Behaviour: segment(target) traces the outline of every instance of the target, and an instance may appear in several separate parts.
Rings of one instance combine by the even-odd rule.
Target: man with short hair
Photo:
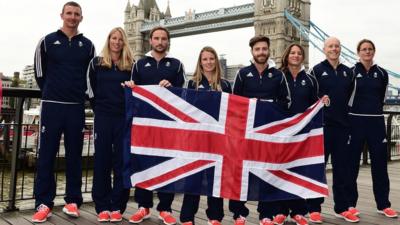
[[[62,211],[71,217],[79,217],[78,207],[82,204],[81,182],[82,176],[81,156],[83,145],[83,132],[85,120],[84,106],[86,85],[86,72],[89,63],[96,53],[91,41],[78,32],[78,27],[83,18],[80,4],[71,1],[64,4],[60,15],[63,22],[62,27],[55,32],[49,34],[40,40],[35,53],[35,78],[42,92],[40,123],[40,141],[38,149],[37,171],[34,191],[36,211],[32,218],[32,222],[45,222],[51,215],[51,210],[54,205],[54,200],[56,193],[56,184],[54,176],[54,163],[60,144],[61,135],[64,134],[64,138],[66,169],[65,205]]]
[[[125,82],[128,86],[133,87],[133,85],[152,85],[157,84],[163,87],[168,87],[172,86],[177,87],[182,87],[185,80],[185,75],[183,65],[179,60],[170,56],[167,51],[169,46],[170,36],[169,32],[166,28],[158,26],[152,29],[150,33],[150,40],[149,40],[152,50],[146,54],[144,58],[138,60],[132,69],[132,78],[133,82]],[[140,188],[136,187],[135,192],[135,199],[138,203],[139,210],[131,216],[129,223],[139,223],[150,217],[150,210],[153,206],[153,192]],[[171,215],[172,211],[171,207],[174,197],[174,193],[168,193],[158,192],[158,196],[160,201],[157,207],[159,212],[159,217],[163,222],[165,224],[169,225],[176,224],[176,219]]]
[[[324,137],[325,163],[331,155],[331,159],[333,182],[332,187],[333,191],[334,207],[335,215],[349,222],[358,222],[360,219],[349,210],[349,200],[345,189],[347,176],[349,171],[347,165],[347,159],[350,155],[347,151],[350,135],[348,113],[349,107],[348,105],[353,88],[354,75],[351,69],[340,62],[341,47],[340,42],[336,37],[330,37],[325,41],[323,50],[325,54],[326,59],[312,68],[311,73],[317,79],[319,86],[319,96],[328,95],[330,100],[330,106],[324,108]],[[321,208],[324,198],[317,198],[313,199],[307,199],[310,217],[309,220],[314,223],[322,223],[323,219],[321,215]]]
[[[234,94],[250,98],[256,98],[261,101],[267,101],[276,103],[284,109],[289,109],[291,99],[288,84],[286,78],[282,72],[275,67],[275,63],[269,59],[269,51],[270,41],[268,37],[260,35],[252,38],[249,43],[253,60],[252,64],[239,70],[236,76],[233,91]],[[229,210],[233,213],[233,217],[235,221],[235,225],[245,225],[245,219],[249,213],[244,201],[231,200],[229,203]],[[268,202],[264,202],[260,201],[257,209],[259,213],[260,225],[272,225],[274,224],[272,220],[275,214],[272,207],[268,207]]]

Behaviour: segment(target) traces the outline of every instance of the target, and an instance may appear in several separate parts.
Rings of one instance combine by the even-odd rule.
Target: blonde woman
[[[98,215],[98,221],[103,222],[117,222],[122,220],[122,214],[126,208],[129,195],[129,189],[124,189],[123,184],[122,168],[123,162],[123,134],[125,119],[125,110],[124,91],[121,83],[130,80],[131,69],[134,62],[133,56],[128,44],[126,34],[122,28],[118,27],[111,30],[108,36],[104,47],[99,57],[95,57],[89,65],[88,72],[87,92],[95,115],[94,124],[94,143],[95,147],[94,160],[94,169],[92,195]],[[111,172],[113,172],[113,178],[111,178]]]
[[[193,79],[189,81],[188,86],[189,89],[212,91],[219,91],[231,93],[232,91],[230,83],[226,80],[222,78],[220,63],[216,51],[211,47],[204,47],[200,52],[198,59],[196,68]],[[199,195],[185,194],[180,215],[180,219],[183,225],[194,225],[194,217],[198,210],[200,197]],[[220,225],[224,215],[223,210],[223,198],[208,197],[207,200],[208,207],[206,213],[209,220],[207,225]]]

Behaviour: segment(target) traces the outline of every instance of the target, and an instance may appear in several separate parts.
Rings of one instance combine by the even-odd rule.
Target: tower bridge
[[[128,38],[128,41],[134,53],[135,59],[143,57],[146,52],[150,50],[149,39],[149,33],[152,28],[156,26],[163,26],[169,29],[172,38],[234,29],[246,27],[254,27],[255,35],[261,34],[269,37],[271,41],[270,52],[270,58],[274,60],[278,66],[281,64],[281,56],[283,52],[289,44],[296,42],[302,45],[307,53],[309,52],[309,45],[322,52],[324,40],[330,36],[310,20],[310,0],[254,0],[254,3],[245,4],[231,7],[217,9],[205,12],[197,13],[193,10],[185,11],[185,16],[177,17],[172,17],[168,3],[167,9],[163,13],[158,6],[156,0],[141,0],[137,6],[128,1],[125,11],[125,19],[124,23]],[[345,46],[342,46],[341,60],[350,65],[354,64],[358,58],[357,54]],[[400,74],[392,71],[386,68],[391,78],[400,79]],[[399,88],[390,83],[389,88],[399,94]],[[306,54],[306,58],[304,64],[308,67],[308,58],[309,54]]]
[[[150,30],[156,26],[163,26],[169,29],[172,37],[180,37],[198,34],[235,29],[246,27],[254,27],[256,35],[261,34],[266,35],[271,39],[270,54],[270,58],[274,60],[279,66],[281,54],[288,45],[293,42],[300,42],[308,53],[308,40],[302,38],[300,34],[285,16],[284,12],[286,10],[296,17],[304,26],[308,27],[310,19],[310,0],[254,0],[254,3],[218,9],[200,13],[196,13],[194,9],[185,12],[185,16],[177,17],[173,18],[170,12],[169,3],[165,12],[161,12],[155,0],[141,0],[137,6],[128,2],[125,11],[125,20],[124,24],[128,37],[129,44],[134,52],[135,59],[142,57],[150,48],[148,41]],[[304,62],[308,65],[308,57]]]

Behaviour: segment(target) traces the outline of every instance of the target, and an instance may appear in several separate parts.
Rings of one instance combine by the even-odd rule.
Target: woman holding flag
[[[232,89],[230,83],[226,80],[222,78],[222,72],[216,51],[211,47],[205,46],[200,52],[197,63],[196,69],[194,73],[193,79],[188,82],[188,89],[191,89],[207,91],[216,91],[232,93]],[[194,217],[199,207],[200,195],[185,194],[184,197],[181,210],[180,219],[183,225],[194,225]],[[208,207],[206,211],[208,219],[208,225],[220,225],[224,215],[223,208],[223,198],[207,197],[207,203]]]
[[[282,66],[280,68],[285,75],[288,84],[292,99],[292,102],[289,108],[289,113],[293,115],[304,112],[304,111],[318,100],[318,84],[316,79],[305,71],[303,64],[305,57],[305,51],[301,45],[293,43],[286,48],[282,57]],[[308,211],[305,199],[299,199],[278,201],[271,203],[276,208],[278,213],[274,218],[273,222],[276,224],[283,224],[289,214],[292,221],[299,225],[305,225],[309,223],[305,217]],[[329,103],[329,98],[324,96],[323,101],[327,106]]]

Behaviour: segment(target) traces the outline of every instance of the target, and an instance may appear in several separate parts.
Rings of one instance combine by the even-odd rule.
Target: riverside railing
[[[22,204],[26,207],[24,200],[34,200],[33,190],[36,170],[35,164],[38,154],[39,115],[37,114],[35,119],[27,123],[25,116],[34,116],[36,115],[23,115],[26,111],[28,102],[35,99],[38,103],[42,93],[37,89],[15,88],[3,88],[3,97],[8,97],[14,104],[14,109],[2,109],[1,115],[0,134],[0,196],[0,211],[5,210],[11,211],[17,209]],[[91,193],[93,163],[92,162],[93,153],[92,132],[93,124],[87,121],[84,132],[84,148],[82,152],[82,193]],[[55,177],[57,185],[57,189],[56,196],[63,196],[65,193],[65,180],[64,171],[65,165],[63,144],[61,142],[59,151],[55,163]],[[33,206],[33,202],[29,203]]]

